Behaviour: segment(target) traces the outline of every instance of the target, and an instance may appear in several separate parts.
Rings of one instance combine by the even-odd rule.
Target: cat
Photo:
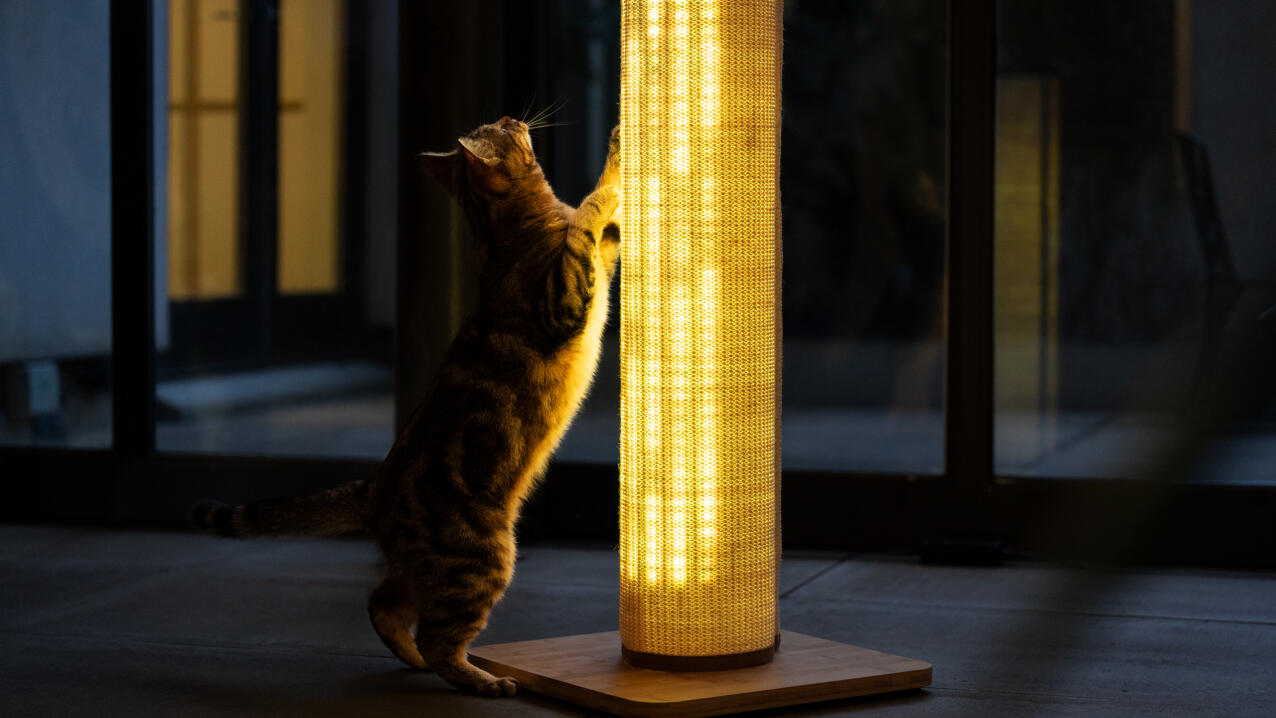
[[[515,559],[514,528],[522,502],[528,497],[593,381],[620,239],[619,226],[611,220],[618,206],[619,127],[613,130],[605,166],[595,188],[576,209],[557,199],[536,159],[526,123],[506,117],[461,136],[454,150],[419,154],[419,164],[462,206],[470,223],[480,270],[477,308],[451,344],[430,392],[408,421],[374,477],[310,496],[262,501],[236,506],[201,501],[193,511],[196,524],[222,535],[334,534],[366,529],[375,537],[386,559],[387,575],[367,601],[371,622],[386,647],[413,668],[434,670],[453,686],[489,696],[511,696],[518,690],[515,678],[494,676],[468,662],[467,649],[511,581]]]

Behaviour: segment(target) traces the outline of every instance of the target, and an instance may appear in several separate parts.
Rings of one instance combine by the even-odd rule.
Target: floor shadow
[[[812,703],[782,708],[767,709],[749,714],[761,718],[776,716],[819,716],[842,715],[860,711],[875,711],[898,706],[921,704],[932,699],[934,695],[924,688],[919,688],[889,693],[879,694]]]
[[[182,676],[142,677],[129,681],[139,694],[162,697],[163,704],[188,706],[193,714],[201,713],[243,716],[332,716],[375,715],[381,718],[430,715],[464,715],[469,712],[465,702],[482,699],[457,692],[432,674],[408,669],[395,669],[335,682],[318,689],[293,683],[283,683],[277,686],[261,685],[249,686],[240,681],[201,680]]]

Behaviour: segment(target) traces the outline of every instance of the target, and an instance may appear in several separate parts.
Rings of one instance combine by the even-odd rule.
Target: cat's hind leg
[[[470,663],[467,653],[469,644],[482,628],[486,618],[476,618],[471,614],[460,617],[460,623],[453,617],[431,617],[432,626],[428,631],[419,629],[417,636],[418,648],[438,674],[454,687],[491,697],[506,697],[515,695],[518,688],[517,679],[496,676]]]
[[[512,568],[501,565],[507,562],[497,561],[490,565],[455,566],[446,583],[433,581],[420,608],[416,640],[419,651],[432,668],[449,683],[457,688],[492,697],[507,697],[517,693],[518,683],[513,677],[498,677],[470,663],[467,652],[468,646],[486,625],[489,613],[504,591],[511,577]]]
[[[418,620],[417,604],[405,582],[395,577],[385,579],[369,598],[368,605],[369,615],[374,628],[385,645],[403,662],[414,668],[428,670],[429,666],[418,650],[413,632]]]

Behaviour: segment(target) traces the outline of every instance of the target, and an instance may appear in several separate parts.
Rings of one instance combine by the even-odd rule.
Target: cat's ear
[[[490,193],[497,193],[508,189],[509,183],[508,178],[496,169],[502,161],[498,158],[484,158],[478,154],[478,145],[471,139],[464,137],[458,139],[458,151],[467,165],[471,188]]]
[[[443,153],[433,152],[424,152],[417,156],[418,163],[422,170],[441,184],[450,195],[455,196],[457,192],[457,185],[459,174],[459,164],[460,160],[458,149]]]
[[[497,158],[484,158],[479,155],[479,144],[470,138],[464,137],[460,137],[458,141],[459,150],[471,168],[481,171],[485,171],[499,164],[500,160]]]

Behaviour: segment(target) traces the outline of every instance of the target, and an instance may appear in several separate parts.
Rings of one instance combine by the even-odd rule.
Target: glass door
[[[390,443],[392,422],[393,375],[390,365],[394,283],[363,282],[368,250],[382,258],[393,245],[393,225],[381,228],[371,248],[365,240],[364,183],[350,178],[368,163],[363,130],[370,116],[388,113],[354,101],[369,80],[369,18],[378,16],[393,34],[393,19],[378,5],[331,0],[167,0],[166,52],[167,91],[167,178],[159,203],[167,212],[167,294],[171,333],[158,348],[157,445],[163,450],[266,454],[380,456]],[[377,79],[393,87],[394,75]]]
[[[0,3],[0,166],[0,310],[0,445],[102,448],[112,444],[112,351],[113,347],[111,250],[112,188],[110,101],[111,53],[108,3]]]
[[[344,232],[342,192],[343,113],[346,11],[343,0],[168,0],[168,83],[167,290],[173,316],[171,345],[161,358],[161,367],[171,373],[199,369],[310,360],[347,353],[359,281],[352,262],[354,233]]]
[[[1276,220],[1276,204],[1259,188],[1276,186],[1276,169],[1261,149],[1272,147],[1276,117],[1271,68],[1276,56],[1261,19],[1276,17],[1268,3],[1162,3],[1105,5],[1101,13],[1080,13],[1073,2],[1046,0],[1032,4],[1001,3],[995,196],[997,473],[1014,478],[1145,479],[1161,455],[1231,367],[1238,348],[1276,326],[1276,247],[1270,228]],[[1276,414],[1269,409],[1237,422],[1214,440],[1209,463],[1193,477],[1204,482],[1258,485],[1276,482]]]

